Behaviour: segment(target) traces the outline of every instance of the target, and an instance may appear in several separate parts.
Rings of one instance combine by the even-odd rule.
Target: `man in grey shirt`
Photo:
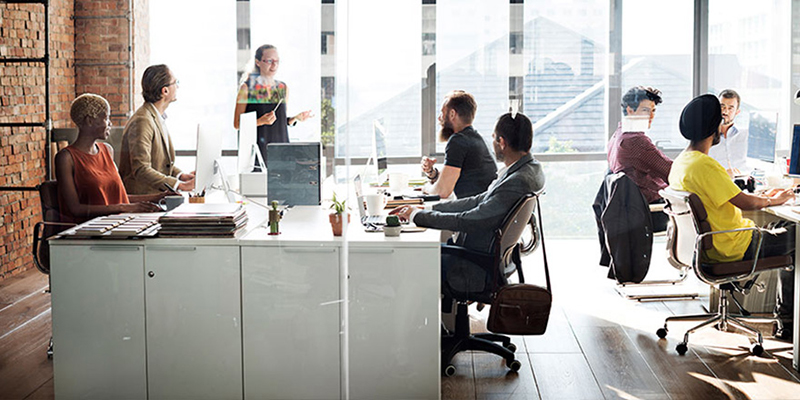
[[[493,182],[485,192],[477,195],[437,204],[429,209],[417,206],[403,206],[391,211],[404,219],[412,221],[418,226],[456,231],[455,244],[480,252],[489,253],[495,229],[499,227],[504,218],[519,200],[527,194],[542,191],[545,181],[541,165],[530,154],[533,136],[531,121],[523,114],[509,114],[502,115],[498,120],[493,135],[493,147],[497,160],[504,163],[505,167],[498,172],[498,179]],[[442,256],[442,278],[444,281],[451,263],[449,258]],[[472,276],[470,271],[458,271]],[[486,275],[484,271],[471,271],[477,273]]]

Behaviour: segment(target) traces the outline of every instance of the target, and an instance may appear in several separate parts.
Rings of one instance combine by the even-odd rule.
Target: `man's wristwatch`
[[[427,176],[430,182],[433,183],[438,179],[439,173],[438,169],[434,168],[432,168],[431,171],[431,173],[426,173]]]

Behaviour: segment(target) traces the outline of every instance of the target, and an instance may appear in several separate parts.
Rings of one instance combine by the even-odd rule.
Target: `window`
[[[386,143],[389,157],[420,156],[421,96],[421,54],[420,50],[421,20],[421,5],[417,2],[378,2],[366,0],[337,1],[337,32],[338,42],[336,72],[336,122],[337,126],[336,157],[368,157],[371,153],[374,121],[382,119],[386,134]]]
[[[459,89],[467,91],[475,97],[478,107],[473,126],[489,142],[497,118],[508,111],[509,103],[508,95],[509,75],[509,0],[438,0],[437,5],[437,67],[437,113],[441,108],[443,97],[452,90]],[[444,143],[437,143],[437,152],[444,152]]]
[[[169,131],[176,150],[196,150],[197,125],[202,124],[221,136],[224,148],[236,148],[236,134],[232,124],[232,115],[235,101],[237,82],[237,51],[236,0],[207,1],[203,6],[187,7],[182,1],[174,0],[150,1],[150,64],[166,64],[180,81],[177,101],[167,109]],[[188,171],[194,170],[194,157],[180,157],[175,163],[182,169]],[[180,29],[176,29],[175,16],[180,16]],[[141,87],[140,83],[136,89],[139,94]]]
[[[716,94],[725,89],[734,89],[741,97],[740,114],[735,120],[736,126],[748,128],[751,113],[760,112],[780,115],[778,127],[785,127],[789,125],[780,121],[788,117],[790,103],[776,93],[788,91],[789,61],[789,25],[783,21],[789,12],[789,1],[785,0],[761,4],[757,4],[740,0],[711,0],[709,6],[709,91]],[[784,140],[778,143],[780,148],[790,147],[789,133],[784,129],[778,131],[778,137]]]
[[[560,2],[538,1],[524,2],[524,47],[522,71],[523,77],[522,94],[525,114],[529,116],[534,124],[534,153],[570,152],[590,152],[605,151],[606,135],[605,119],[606,63],[608,48],[608,0],[585,1],[573,0]],[[574,16],[565,13],[574,8],[583,8],[602,13],[602,17],[582,15]]]
[[[658,106],[649,134],[653,142],[670,148],[681,149],[687,144],[677,128],[677,122],[684,106],[692,99],[693,67],[693,30],[694,0],[682,0],[655,2],[644,2],[632,0],[623,0],[622,50],[622,95],[632,86],[643,85],[658,88],[662,93],[663,103]],[[611,99],[617,103],[621,99]]]

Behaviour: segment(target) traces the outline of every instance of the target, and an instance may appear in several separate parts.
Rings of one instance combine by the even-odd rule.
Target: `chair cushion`
[[[709,264],[705,263],[701,265],[702,273],[708,277],[713,279],[731,277],[749,273],[753,264],[753,260],[740,260],[740,261],[721,263]],[[793,266],[793,261],[792,257],[788,255],[777,256],[759,259],[754,272],[759,272],[767,270]]]

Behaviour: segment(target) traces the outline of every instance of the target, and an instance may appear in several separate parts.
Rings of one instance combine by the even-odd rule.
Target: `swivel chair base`
[[[441,347],[442,373],[445,376],[452,376],[456,370],[455,366],[451,363],[454,356],[461,351],[472,350],[477,350],[492,353],[504,358],[508,367],[515,372],[521,368],[521,362],[515,359],[515,353],[516,347],[507,336],[487,333],[470,334],[469,320],[468,315],[468,304],[464,302],[458,302],[457,307],[455,331],[442,337]],[[502,343],[502,345],[495,343],[496,342]]]
[[[718,312],[714,313],[689,315],[672,316],[665,319],[664,327],[657,330],[657,336],[660,338],[666,338],[668,331],[668,323],[672,321],[684,321],[701,320],[703,322],[690,329],[685,332],[683,340],[675,347],[679,355],[684,355],[688,350],[688,343],[690,334],[708,326],[713,325],[717,330],[726,331],[729,325],[734,327],[743,332],[755,337],[755,343],[751,344],[750,349],[751,355],[760,356],[763,352],[763,337],[760,331],[748,325],[745,321],[776,323],[780,326],[781,321],[773,318],[764,318],[748,317],[749,313],[745,310],[736,302],[742,311],[742,315],[733,315],[728,312],[728,293],[733,293],[734,286],[730,284],[725,284],[720,287],[720,298]]]

